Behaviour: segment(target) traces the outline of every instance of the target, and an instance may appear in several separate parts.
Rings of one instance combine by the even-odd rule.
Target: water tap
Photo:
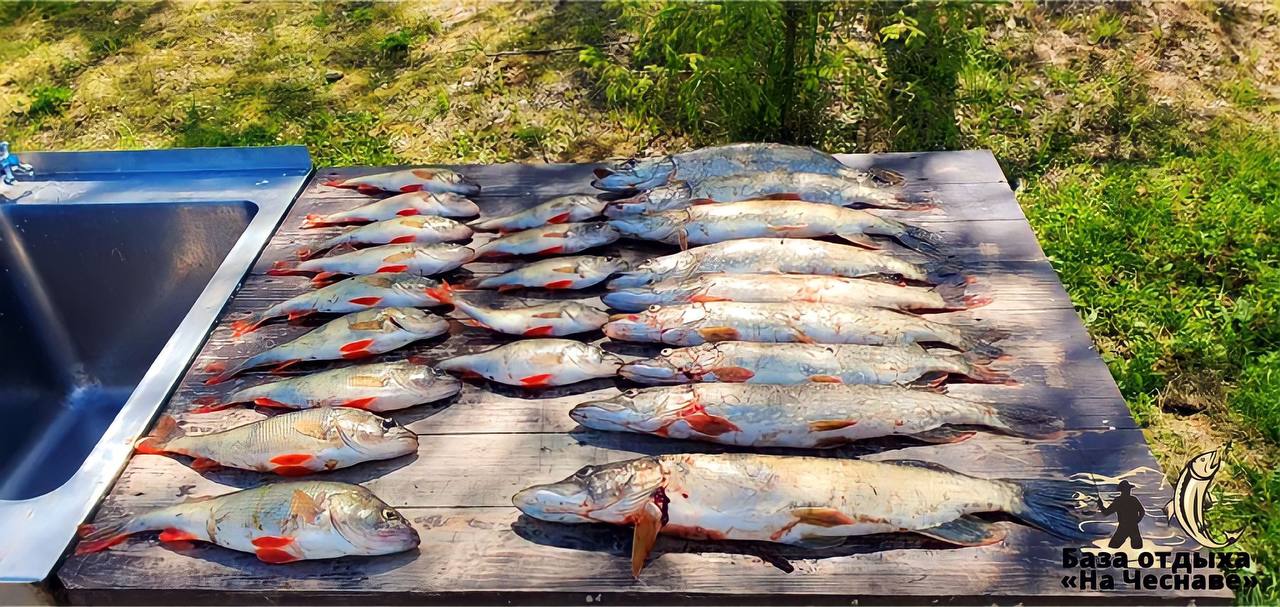
[[[5,185],[12,185],[16,183],[16,174],[22,174],[28,176],[34,176],[34,169],[30,164],[22,163],[16,154],[9,153],[9,143],[5,141],[0,141],[0,168],[3,172],[2,180]]]

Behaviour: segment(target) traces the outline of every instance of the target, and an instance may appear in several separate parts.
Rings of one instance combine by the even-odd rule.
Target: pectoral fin
[[[1006,534],[1005,530],[976,517],[966,515],[944,524],[927,529],[915,530],[918,534],[956,545],[969,547],[988,545],[1002,541]]]
[[[868,249],[877,250],[882,248],[878,242],[866,235],[861,233],[842,233],[837,235],[852,244]]]
[[[735,329],[731,327],[707,327],[697,331],[700,336],[707,342],[729,341],[737,340],[739,336],[739,332]]]
[[[916,439],[924,442],[936,444],[943,444],[960,442],[972,437],[977,433],[973,431],[965,431],[947,427],[940,427],[933,430],[915,434],[910,436]]]
[[[795,508],[791,512],[798,523],[822,527],[833,527],[852,524],[856,521],[846,514],[834,508],[827,507]]]
[[[633,577],[638,578],[647,558],[656,542],[663,523],[662,511],[656,503],[650,501],[645,504],[637,517],[633,533],[633,542],[631,560],[631,568]]]

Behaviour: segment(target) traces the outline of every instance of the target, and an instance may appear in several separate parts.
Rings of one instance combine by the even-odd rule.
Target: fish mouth
[[[658,303],[651,292],[639,289],[622,289],[609,292],[601,296],[602,303],[612,308],[629,312],[638,312],[644,310],[651,304]]]
[[[569,412],[569,416],[576,422],[585,427],[598,430],[613,431],[629,431],[625,416],[635,411],[614,400],[602,400],[582,403],[576,406]]]
[[[482,188],[478,182],[466,177],[460,177],[455,185],[457,192],[464,195],[472,195],[480,193]]]
[[[623,288],[640,287],[647,285],[651,282],[651,276],[650,272],[642,270],[634,270],[630,271],[621,272],[606,285],[606,289],[615,290]]]
[[[584,488],[574,482],[560,482],[543,485],[536,485],[517,492],[512,499],[513,505],[524,514],[537,519],[551,522],[572,523],[589,523],[595,521],[589,517],[589,499]]]

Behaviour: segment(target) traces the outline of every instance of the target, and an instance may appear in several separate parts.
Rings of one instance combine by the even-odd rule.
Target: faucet
[[[23,174],[29,176],[34,176],[34,169],[30,164],[22,163],[16,154],[9,153],[9,143],[6,141],[0,141],[0,168],[3,172],[2,180],[5,185],[14,185],[17,180],[15,174]]]

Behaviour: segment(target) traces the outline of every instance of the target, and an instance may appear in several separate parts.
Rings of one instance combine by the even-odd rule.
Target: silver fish
[[[904,180],[903,176],[893,171],[882,169],[858,170],[843,164],[833,156],[812,148],[768,143],[740,143],[700,149],[656,158],[633,159],[609,168],[596,169],[593,186],[603,190],[622,191],[633,189],[650,189],[674,181],[698,181],[709,177],[759,171],[782,170],[840,176],[859,181],[869,178],[875,179],[886,185],[900,185]]]
[[[698,205],[679,210],[623,216],[612,219],[609,223],[627,237],[681,245],[685,249],[689,244],[700,245],[740,239],[767,237],[784,238],[806,238],[837,236],[857,245],[873,249],[882,248],[872,236],[890,237],[909,248],[931,254],[937,252],[942,240],[938,235],[918,227],[880,217],[868,212],[830,205],[790,200],[749,200],[722,204]]]
[[[449,193],[414,192],[398,195],[371,202],[353,209],[335,212],[327,215],[310,214],[305,217],[302,227],[307,228],[335,225],[368,223],[387,220],[399,217],[424,215],[431,216],[460,217],[470,217],[479,214],[479,207],[472,201],[460,195]]]
[[[313,275],[312,281],[322,285],[334,276],[382,273],[405,273],[427,276],[448,272],[470,261],[475,257],[476,251],[466,246],[447,243],[431,244],[391,244],[373,247],[333,256],[310,259],[303,261],[277,261],[266,274],[273,275]]]
[[[392,411],[448,398],[462,391],[462,383],[452,376],[411,360],[356,365],[318,372],[298,377],[252,386],[235,391],[224,400],[213,398],[200,399],[192,413],[205,413],[224,409],[239,403],[250,403],[262,407],[291,410],[331,407],[345,407],[377,412]]]
[[[473,234],[472,229],[454,220],[442,217],[417,215],[399,217],[354,228],[316,244],[299,248],[296,255],[300,259],[308,259],[321,252],[345,245],[429,244],[468,240]]]
[[[693,248],[686,251],[647,260],[630,271],[624,272],[609,283],[611,289],[641,286],[673,278],[686,278],[701,273],[767,274],[771,273],[828,275],[851,277],[885,276],[926,283],[954,282],[958,277],[955,267],[941,261],[915,263],[884,253],[845,245],[802,239],[753,238],[725,242]]]
[[[445,319],[414,308],[396,307],[367,310],[350,314],[329,322],[293,340],[244,359],[234,366],[206,380],[206,384],[221,383],[247,370],[268,365],[276,365],[276,372],[299,362],[350,359],[362,358],[391,351],[417,341],[446,334],[449,326]]]
[[[424,191],[436,193],[454,193],[464,195],[473,195],[479,193],[481,188],[475,181],[449,169],[433,167],[425,167],[392,171],[343,179],[334,179],[324,182],[325,186],[341,188],[356,189],[363,193],[393,192],[406,193]]]
[[[509,234],[484,243],[476,249],[476,257],[512,256],[517,255],[545,255],[574,253],[615,242],[620,238],[620,234],[607,223],[572,223],[543,226]]]
[[[382,418],[369,412],[351,408],[318,408],[282,414],[217,432],[205,434],[187,434],[171,416],[162,416],[151,433],[135,447],[137,453],[163,455],[184,455],[194,458],[192,468],[202,472],[224,467],[272,473],[284,476],[298,476],[349,467],[365,462],[395,458],[418,452],[418,437],[392,420]]]
[[[274,318],[286,316],[292,321],[312,313],[331,313],[344,314],[382,307],[431,307],[445,304],[431,294],[442,284],[438,281],[417,275],[398,273],[384,273],[351,277],[314,291],[309,291],[272,306],[268,309],[230,323],[234,336],[240,336],[255,330],[264,323]]]
[[[474,228],[482,230],[495,230],[506,232],[528,229],[549,224],[560,224],[572,222],[582,222],[599,216],[608,202],[593,195],[574,194],[553,198],[529,209],[504,217],[496,217],[478,220],[469,224]]]
[[[529,339],[506,344],[483,352],[459,356],[443,360],[436,364],[437,369],[461,373],[465,377],[483,377],[500,383],[531,388],[565,385],[590,379],[614,376],[622,363],[622,359],[593,345],[567,339]]]
[[[524,514],[543,521],[566,523],[605,523],[634,526],[631,562],[633,576],[638,575],[659,533],[701,540],[754,540],[814,547],[839,545],[849,536],[883,533],[912,532],[959,546],[989,545],[1003,540],[1004,528],[971,515],[999,511],[1067,540],[1085,540],[1091,536],[1079,530],[1082,517],[1076,506],[1082,486],[1075,481],[1026,479],[985,479],[962,474],[936,464],[912,460],[883,461],[748,454],[676,454],[655,456],[586,467],[560,482],[529,487],[514,495],[513,504]]]
[[[598,330],[610,319],[606,311],[575,301],[556,301],[538,305],[498,308],[492,308],[480,305],[449,291],[448,298],[457,310],[471,318],[463,323],[503,333],[531,337],[556,337]]]
[[[572,289],[583,289],[596,285],[616,273],[628,270],[631,264],[619,257],[591,256],[575,256],[549,259],[532,262],[500,275],[487,277],[476,281],[475,288],[484,289],[495,288],[500,291],[524,288]]]
[[[414,527],[399,513],[363,487],[340,482],[298,481],[275,483],[211,498],[189,500],[183,503],[109,521],[81,525],[78,535],[82,538],[74,551],[79,555],[102,551],[125,540],[131,534],[164,529],[159,538],[161,542],[205,541],[237,551],[254,554],[265,563],[284,563],[310,559],[324,559],[355,555],[369,556],[390,554],[414,549],[421,541]]]
[[[618,372],[623,378],[642,383],[738,382],[766,384],[833,383],[856,384],[902,384],[917,383],[938,384],[953,375],[979,382],[992,383],[1012,382],[1008,375],[990,368],[991,358],[982,355],[941,350],[927,350],[917,345],[895,346],[782,344],[739,342],[718,342],[689,347],[663,350],[658,357],[627,362]]]
[[[1063,421],[1045,410],[1019,405],[1000,406],[964,400],[929,391],[892,386],[823,384],[777,385],[712,383],[630,390],[612,398],[579,404],[570,411],[570,417],[585,427],[599,430],[631,432],[741,446],[807,448],[833,448],[861,440],[890,436],[908,436],[930,443],[958,442],[973,435],[972,427],[1028,438],[1051,438],[1062,431]]]
[[[881,307],[913,312],[965,310],[990,303],[990,297],[966,293],[968,284],[945,284],[929,288],[899,285],[872,280],[834,276],[787,274],[713,274],[700,274],[688,279],[674,278],[643,287],[613,290],[602,296],[603,302],[610,307],[625,312],[641,311],[651,305],[668,305],[724,301],[729,302],[809,302]]]
[[[624,213],[646,212],[650,213],[683,208],[703,204],[726,203],[756,199],[782,200],[786,199],[845,206],[862,206],[913,211],[927,210],[937,207],[932,198],[924,194],[909,193],[898,187],[884,185],[872,179],[858,181],[836,176],[782,171],[773,171],[711,177],[695,182],[674,182],[612,202],[606,209],[606,214],[612,216]]]
[[[802,342],[807,343],[880,345],[903,345],[917,343],[941,343],[959,350],[998,355],[1001,349],[991,343],[1004,337],[1001,332],[968,326],[946,324],[917,316],[880,308],[797,302],[785,304],[771,303],[712,302],[671,306],[652,306],[643,312],[614,315],[603,328],[604,333],[613,339],[687,346],[720,341],[742,341],[772,343]]]

